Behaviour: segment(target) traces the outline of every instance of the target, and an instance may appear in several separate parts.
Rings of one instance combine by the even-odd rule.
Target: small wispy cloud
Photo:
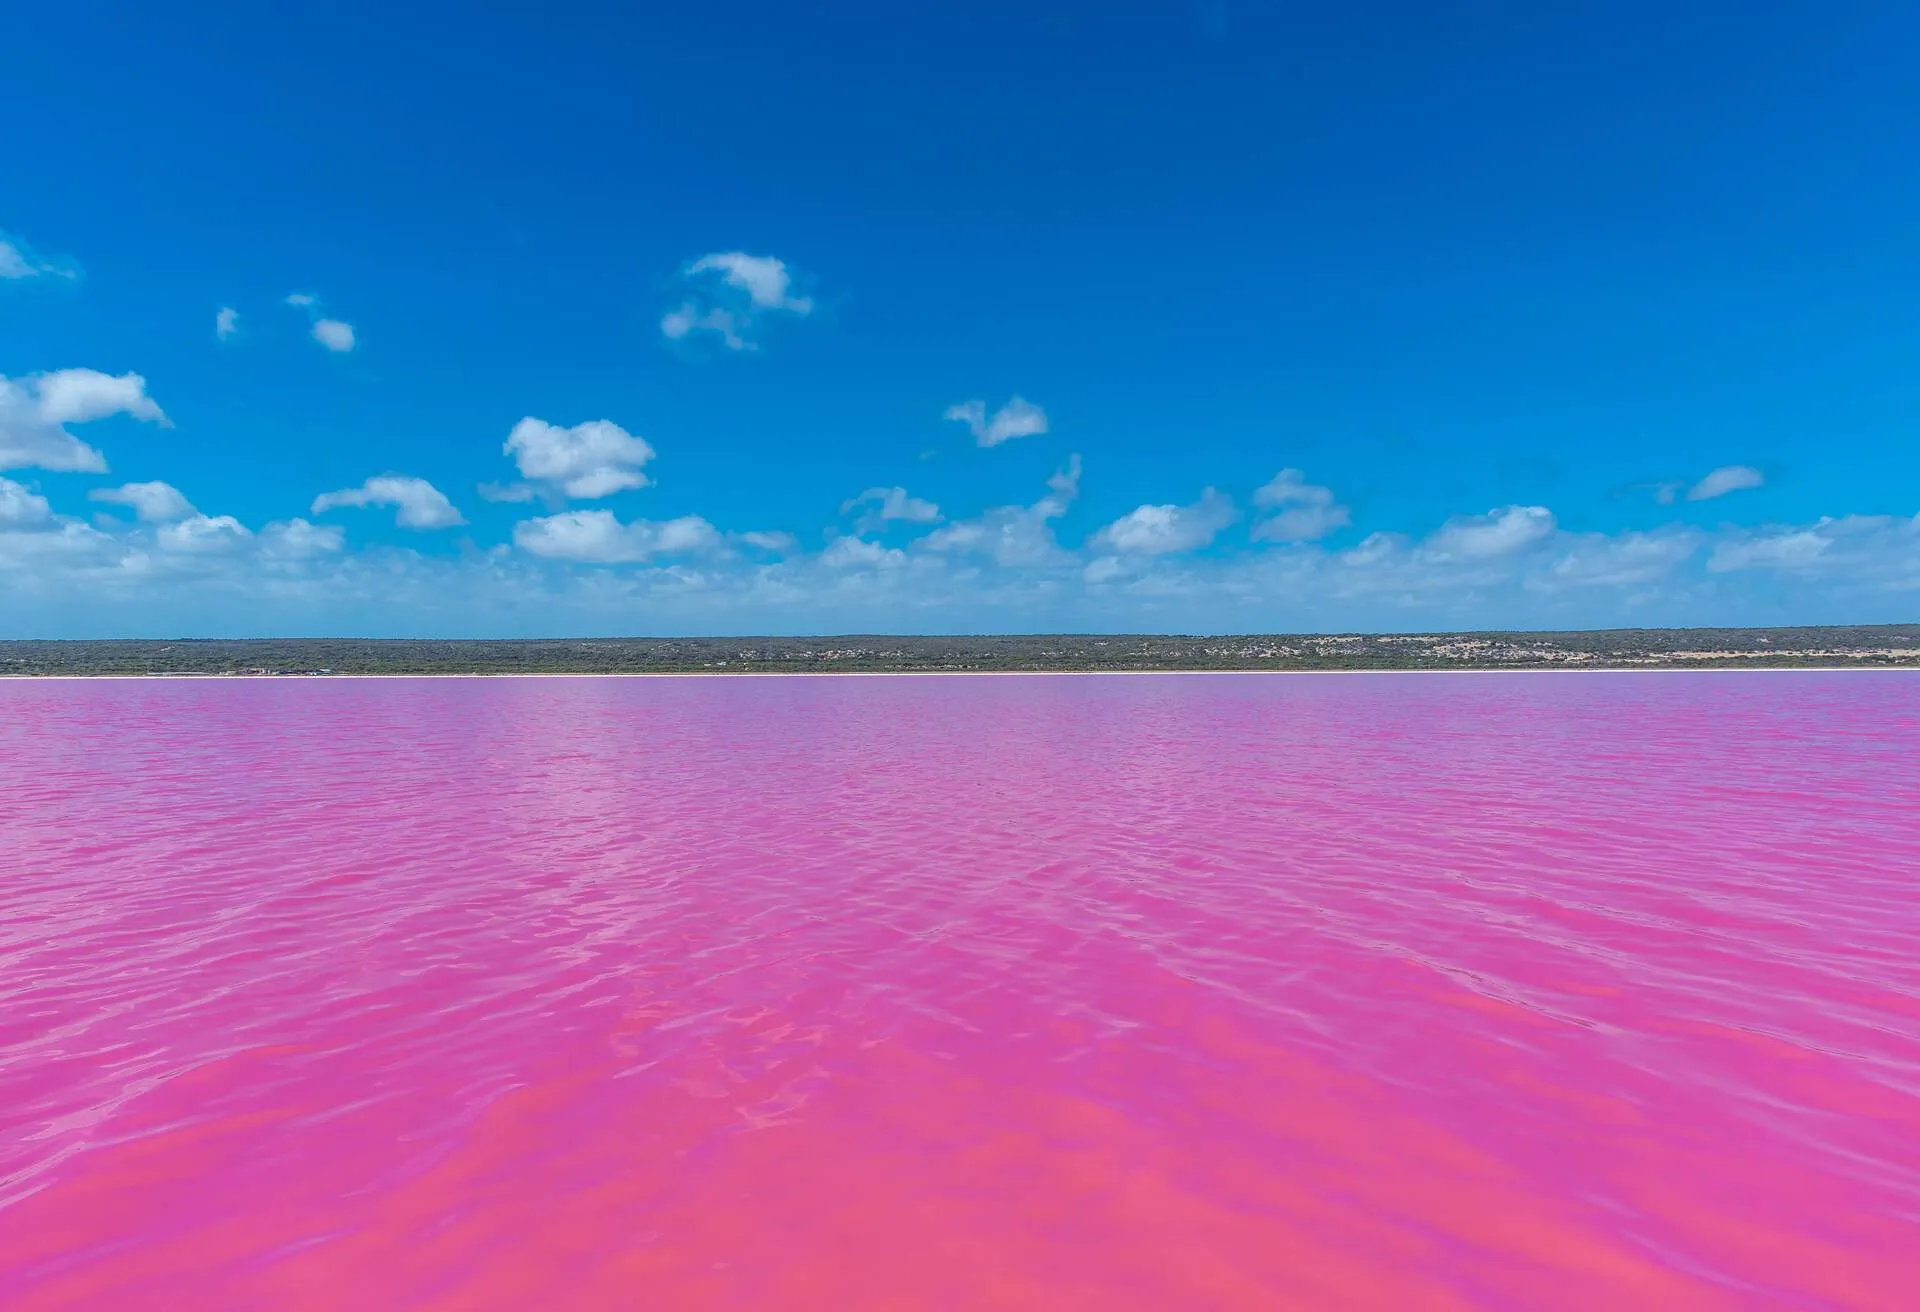
[[[460,513],[440,491],[425,479],[393,473],[370,477],[360,486],[322,494],[312,502],[310,513],[319,514],[336,508],[390,506],[396,509],[395,523],[402,527],[425,530],[457,526],[466,522]]]
[[[310,333],[313,340],[329,351],[335,353],[348,353],[354,350],[357,343],[356,331],[351,324],[340,319],[323,316],[320,311],[318,298],[309,293],[292,293],[283,299],[287,306],[306,311],[312,321]]]
[[[903,486],[870,488],[841,504],[841,513],[846,514],[863,507],[869,507],[857,525],[858,531],[865,532],[895,521],[910,524],[925,524],[937,522],[942,516],[937,504],[911,495]]]
[[[226,341],[236,334],[238,330],[240,315],[238,311],[232,307],[221,307],[216,314],[215,324],[216,338],[221,341]]]
[[[1737,491],[1758,488],[1765,483],[1764,475],[1754,467],[1743,465],[1730,465],[1716,468],[1704,476],[1687,491],[1686,500],[1693,501],[1713,499]]]
[[[59,259],[42,255],[34,250],[24,239],[4,232],[0,232],[0,280],[22,280],[40,277],[50,277],[71,281],[79,278],[79,266],[70,259]]]
[[[803,316],[811,313],[813,306],[812,298],[791,296],[792,276],[784,262],[774,257],[751,255],[737,251],[703,256],[692,263],[687,271],[692,275],[717,273],[725,284],[747,293],[752,304],[758,308],[788,311]]]
[[[946,420],[965,424],[980,447],[993,447],[1014,439],[1048,433],[1048,418],[1044,409],[1016,395],[989,416],[985,401],[971,400],[950,406],[943,414]]]
[[[1667,481],[1651,485],[1654,497],[1659,504],[1668,505],[1683,499],[1690,502],[1714,499],[1734,492],[1764,486],[1764,474],[1754,467],[1745,465],[1728,465],[1715,468],[1690,485],[1683,481]]]
[[[691,290],[681,304],[663,315],[660,324],[662,335],[677,342],[703,333],[717,338],[729,351],[757,350],[756,332],[769,315],[809,316],[814,308],[813,298],[793,293],[794,275],[785,262],[777,258],[736,251],[706,254],[686,265],[681,274]]]
[[[758,550],[783,555],[796,551],[799,545],[798,540],[791,534],[781,531],[749,531],[738,535],[741,541]]]

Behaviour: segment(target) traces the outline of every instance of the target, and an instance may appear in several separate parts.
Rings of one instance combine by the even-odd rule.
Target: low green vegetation
[[[1920,666],[1920,625],[1883,626],[1756,629],[1630,629],[1577,632],[1506,632],[1220,636],[1135,635],[877,636],[559,640],[386,640],[330,639],[43,641],[0,642],[0,675],[255,675],[868,672],[1535,669],[1556,668]]]

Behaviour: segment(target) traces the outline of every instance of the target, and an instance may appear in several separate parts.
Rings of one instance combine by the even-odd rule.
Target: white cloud
[[[337,320],[324,318],[315,322],[312,328],[312,337],[328,350],[337,353],[346,353],[355,349],[355,332],[350,324]]]
[[[809,315],[815,306],[811,298],[792,294],[793,275],[786,264],[777,258],[736,252],[710,253],[687,264],[684,273],[693,290],[683,303],[661,317],[661,333],[670,340],[685,340],[697,334],[712,334],[730,351],[747,351],[758,349],[753,337],[762,320],[772,314]]]
[[[1350,524],[1350,512],[1337,502],[1330,488],[1306,483],[1302,470],[1288,468],[1283,470],[1254,493],[1253,500],[1258,507],[1278,511],[1257,521],[1250,532],[1256,541],[1299,542],[1316,541]]]
[[[906,562],[906,553],[898,548],[888,548],[878,543],[854,536],[843,536],[833,540],[821,554],[821,563],[831,569],[850,569],[900,566]]]
[[[1070,465],[1034,506],[1001,507],[897,549],[855,534],[800,552],[783,534],[720,534],[702,518],[628,525],[605,511],[560,512],[517,528],[522,550],[504,544],[455,556],[373,541],[351,549],[338,529],[293,520],[249,534],[231,517],[196,516],[164,526],[103,519],[102,529],[62,517],[27,488],[0,491],[12,523],[0,522],[0,611],[19,629],[217,634],[241,625],[313,632],[852,632],[989,630],[1242,631],[1606,627],[1624,624],[1776,623],[1783,606],[1809,622],[1840,622],[1909,610],[1920,589],[1920,518],[1855,516],[1745,531],[1671,525],[1652,534],[1551,534],[1535,550],[1441,560],[1400,534],[1378,533],[1349,552],[1315,546],[1179,556],[1066,549],[1051,536],[1078,487]]]
[[[1583,535],[1536,580],[1539,586],[1617,587],[1647,584],[1663,578],[1698,551],[1698,538],[1693,532],[1684,529],[1629,533],[1614,537],[1598,533]]]
[[[56,471],[100,473],[108,468],[102,454],[66,431],[65,424],[87,422],[118,414],[166,426],[169,420],[146,392],[145,378],[133,373],[115,376],[89,369],[67,369],[32,376],[16,381],[0,376],[0,469],[36,467]]]
[[[754,307],[786,311],[803,316],[809,314],[814,306],[811,298],[790,296],[791,274],[783,261],[773,257],[754,256],[741,252],[727,252],[706,255],[694,261],[687,270],[694,275],[717,271],[727,285],[746,292]]]
[[[989,417],[985,401],[971,400],[950,406],[944,413],[944,419],[964,423],[981,447],[992,447],[1016,438],[1045,434],[1048,430],[1048,420],[1045,410],[1015,395]]]
[[[28,583],[49,586],[70,597],[90,580],[89,571],[112,563],[122,549],[117,540],[84,524],[55,515],[44,521],[0,525],[0,580],[12,569],[14,583],[24,578]]]
[[[1237,514],[1230,499],[1211,488],[1205,489],[1200,500],[1190,505],[1144,504],[1098,531],[1089,542],[1098,551],[1120,555],[1167,555],[1195,550],[1207,545]]]
[[[51,259],[38,254],[22,239],[0,232],[0,280],[21,280],[34,277],[49,276],[70,280],[78,279],[78,269],[71,261]]]
[[[662,334],[672,340],[681,340],[698,331],[711,332],[719,336],[728,349],[738,351],[758,349],[743,334],[746,323],[744,318],[724,309],[715,307],[702,310],[689,302],[663,316],[661,323]]]
[[[1357,568],[1366,568],[1392,559],[1404,553],[1408,546],[1408,539],[1402,534],[1387,532],[1376,532],[1369,535],[1356,545],[1340,553],[1337,558],[1342,564]]]
[[[426,480],[394,473],[387,473],[367,479],[361,486],[322,494],[313,501],[309,513],[318,514],[339,507],[393,506],[397,508],[396,523],[403,528],[432,529],[457,526],[467,522],[442,493]]]
[[[335,525],[319,526],[301,518],[267,524],[259,535],[263,550],[274,556],[293,558],[304,558],[340,552],[344,546],[344,531]]]
[[[514,526],[514,542],[525,551],[544,558],[598,564],[634,563],[665,555],[685,554],[708,550],[720,544],[720,534],[707,520],[694,515],[661,522],[641,520],[623,524],[609,510],[571,510],[525,521]]]
[[[1419,551],[1424,560],[1439,563],[1463,563],[1489,561],[1511,556],[1537,546],[1553,534],[1557,522],[1549,510],[1536,506],[1509,506],[1480,515],[1455,517],[1444,524],[1421,544]]]
[[[356,349],[356,333],[351,324],[335,318],[321,316],[318,297],[305,293],[293,293],[284,298],[284,303],[288,306],[306,311],[312,321],[311,334],[313,340],[332,353],[346,353]]]
[[[1746,534],[1718,545],[1709,558],[1706,567],[1710,572],[1719,573],[1757,569],[1801,570],[1817,564],[1833,545],[1832,537],[1821,531],[1829,521],[1823,521],[1811,528]]]
[[[221,307],[216,314],[216,335],[219,340],[224,341],[229,339],[237,332],[240,316],[238,311],[231,307]]]
[[[523,477],[572,499],[597,499],[623,491],[645,487],[650,482],[642,467],[656,455],[650,444],[608,420],[595,420],[564,428],[530,416],[517,423],[504,443],[503,452],[513,457]],[[496,500],[517,500],[521,497],[494,496]]]
[[[77,368],[56,371],[36,376],[34,380],[42,417],[55,424],[84,422],[123,413],[137,419],[166,424],[167,420],[160,407],[147,396],[144,377],[131,373],[113,376],[91,369]]]
[[[798,541],[789,533],[778,531],[749,531],[740,535],[740,540],[759,550],[782,555],[791,553],[798,548]]]
[[[1030,506],[1006,506],[990,509],[978,518],[949,524],[921,538],[916,545],[928,551],[946,553],[975,553],[987,555],[1004,568],[1021,568],[1063,563],[1068,558],[1054,537],[1050,522],[1062,516],[1076,497],[1081,470],[1081,458],[1075,453],[1067,465],[1048,479],[1048,494]]]
[[[539,489],[527,483],[511,484],[500,484],[488,482],[477,485],[478,494],[485,500],[498,503],[524,503],[534,501],[540,494]]]
[[[180,552],[215,552],[231,550],[252,537],[251,532],[231,516],[224,515],[211,517],[197,513],[188,518],[161,526],[156,533],[156,540],[163,549]]]
[[[18,483],[0,476],[0,527],[18,527],[38,525],[49,522],[52,518],[49,504],[47,500]]]
[[[870,488],[841,504],[841,513],[846,514],[863,506],[874,507],[861,517],[862,532],[895,521],[911,524],[925,524],[937,522],[941,517],[939,506],[929,501],[911,496],[903,486]]]
[[[1716,468],[1704,476],[1687,491],[1686,499],[1690,501],[1713,499],[1732,492],[1760,487],[1765,481],[1762,473],[1757,469],[1743,465],[1732,465]]]
[[[89,494],[90,499],[97,502],[126,506],[134,510],[137,518],[142,522],[161,523],[184,519],[198,512],[179,491],[165,482],[150,481],[125,484],[118,488],[93,490]]]

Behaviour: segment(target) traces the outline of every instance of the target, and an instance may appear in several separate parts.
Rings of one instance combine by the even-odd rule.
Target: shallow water
[[[1920,1250],[1920,675],[1869,673],[1575,675],[0,682],[0,1305],[10,1308],[1454,1308],[1913,1307]]]

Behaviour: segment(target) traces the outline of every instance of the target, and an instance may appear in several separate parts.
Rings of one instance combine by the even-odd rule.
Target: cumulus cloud
[[[1308,484],[1302,471],[1290,468],[1283,470],[1254,493],[1253,499],[1257,507],[1277,512],[1258,519],[1250,532],[1255,541],[1308,542],[1321,539],[1350,523],[1350,513],[1345,506],[1338,504],[1332,491],[1327,487]]]
[[[1704,476],[1685,493],[1688,501],[1698,501],[1716,498],[1737,491],[1761,487],[1765,481],[1762,473],[1753,467],[1742,465],[1730,465],[1716,468]]]
[[[393,473],[386,473],[369,478],[361,486],[322,494],[313,501],[309,513],[318,514],[340,507],[393,506],[397,511],[395,521],[399,526],[416,529],[434,529],[461,525],[467,521],[440,491],[424,479]]]
[[[137,419],[166,424],[167,420],[160,408],[146,393],[145,378],[133,373],[113,376],[91,369],[75,368],[38,375],[33,379],[42,416],[55,424],[85,422],[123,413]]]
[[[217,340],[226,341],[237,333],[240,316],[238,311],[232,307],[221,307],[216,314],[215,326]]]
[[[196,513],[187,518],[161,526],[154,535],[159,545],[167,551],[208,553],[232,550],[252,537],[251,531],[230,515],[210,516]]]
[[[986,555],[1003,568],[1018,568],[1062,563],[1066,556],[1053,534],[1050,522],[1063,516],[1077,495],[1082,461],[1076,453],[1066,466],[1047,479],[1048,493],[1030,506],[1006,506],[990,509],[978,518],[949,524],[921,538],[916,545],[928,551],[956,554],[969,553]]]
[[[944,413],[945,420],[964,423],[981,447],[993,447],[1016,438],[1045,434],[1048,430],[1048,419],[1044,409],[1016,395],[989,416],[985,401],[971,400],[950,406]]]
[[[870,488],[841,504],[841,514],[847,514],[864,505],[872,508],[860,518],[862,532],[896,521],[911,524],[925,524],[937,522],[941,517],[939,506],[929,501],[911,496],[903,486]]]
[[[604,510],[569,510],[518,525],[511,545],[453,556],[373,541],[352,550],[338,528],[290,520],[248,532],[232,517],[192,515],[160,525],[103,517],[93,525],[62,517],[30,484],[0,484],[0,613],[35,623],[109,614],[121,629],[215,632],[239,622],[292,629],[334,622],[348,604],[360,627],[469,629],[531,614],[575,631],[945,631],[973,627],[1201,631],[1221,624],[1256,631],[1351,631],[1382,628],[1599,627],[1622,623],[1766,623],[1784,603],[1813,619],[1895,609],[1920,591],[1920,519],[1862,515],[1747,530],[1673,525],[1651,533],[1565,533],[1556,528],[1534,548],[1509,550],[1435,551],[1398,533],[1377,533],[1349,551],[1305,544],[1292,550],[1154,554],[1062,546],[1051,534],[1079,488],[1075,467],[1060,470],[1035,505],[1001,507],[896,548],[855,533],[804,551],[782,534],[721,534],[701,518],[626,524]],[[1452,524],[1480,530],[1513,520],[1511,507]]]
[[[1614,537],[1597,533],[1580,536],[1536,581],[1538,587],[1616,587],[1649,584],[1665,577],[1699,550],[1698,535],[1684,528],[1651,532],[1633,532]]]
[[[618,520],[609,510],[571,510],[524,521],[514,527],[514,542],[531,554],[549,559],[596,564],[638,563],[660,556],[694,553],[709,550],[720,544],[720,534],[706,519],[696,516],[685,516],[662,522],[642,520],[629,523]]]
[[[93,501],[130,507],[141,522],[162,523],[184,519],[197,513],[185,497],[171,485],[160,481],[127,483],[117,488],[92,490],[88,496]]]
[[[1166,555],[1196,550],[1209,544],[1237,515],[1231,500],[1209,487],[1198,501],[1189,505],[1149,504],[1140,506],[1096,532],[1088,544],[1096,550],[1117,555]]]
[[[1822,530],[1832,521],[1822,521],[1813,527],[1744,534],[1716,546],[1705,567],[1711,572],[1720,573],[1759,569],[1800,570],[1817,565],[1833,545],[1833,537]]]
[[[515,425],[502,448],[536,490],[541,489],[572,499],[597,499],[623,491],[646,487],[650,481],[642,468],[656,455],[650,444],[608,420],[593,420],[565,428],[528,416]],[[494,489],[490,500],[524,500],[532,498],[510,489]]]
[[[718,273],[726,285],[746,292],[755,307],[788,311],[800,315],[809,314],[814,306],[811,298],[790,295],[792,277],[783,260],[768,256],[754,256],[738,251],[705,255],[694,261],[687,270],[691,275]]]
[[[88,422],[119,414],[165,426],[170,422],[157,404],[147,395],[145,378],[133,373],[115,376],[85,368],[54,371],[12,381],[0,375],[0,469],[36,467],[56,471],[100,473],[108,468],[102,454],[67,431],[66,424]]]
[[[353,350],[356,343],[355,332],[351,325],[342,321],[322,318],[312,326],[312,337],[328,350],[337,353],[345,353]]]
[[[821,563],[829,568],[838,570],[898,566],[906,562],[906,553],[898,548],[888,548],[878,543],[854,536],[843,536],[834,539],[821,554]]]
[[[316,525],[302,518],[294,518],[290,520],[266,524],[259,536],[262,549],[271,555],[297,559],[338,553],[344,548],[344,530],[334,525]]]
[[[21,280],[45,276],[69,280],[77,279],[79,270],[72,261],[54,259],[38,254],[21,238],[0,231],[0,280]]]
[[[0,476],[0,527],[19,527],[37,525],[49,522],[52,518],[49,502],[23,485]]]
[[[1403,534],[1382,531],[1370,534],[1359,543],[1338,554],[1336,558],[1341,564],[1356,568],[1365,568],[1394,558],[1405,552],[1409,546],[1409,539]]]
[[[308,293],[293,293],[284,298],[285,305],[306,311],[312,322],[311,333],[312,339],[331,353],[349,353],[356,347],[356,334],[351,324],[336,318],[323,316],[320,312],[318,298]]]
[[[708,254],[691,261],[682,271],[692,290],[683,303],[663,316],[660,327],[664,336],[679,341],[700,333],[713,334],[730,351],[756,350],[755,331],[767,316],[781,314],[805,317],[813,311],[813,299],[793,294],[793,274],[782,259],[735,251]]]
[[[1449,520],[1423,542],[1418,550],[1425,560],[1440,563],[1482,562],[1508,557],[1536,547],[1552,535],[1557,527],[1555,517],[1543,506],[1510,506],[1479,515],[1457,517]]]

